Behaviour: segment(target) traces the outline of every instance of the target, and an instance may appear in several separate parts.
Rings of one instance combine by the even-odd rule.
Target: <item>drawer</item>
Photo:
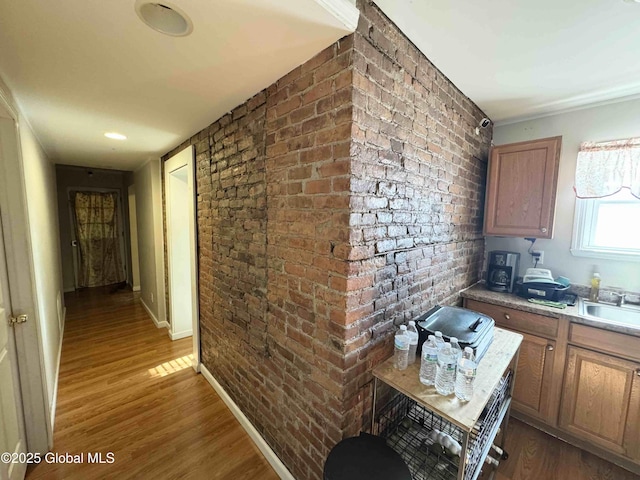
[[[640,361],[640,338],[633,336],[601,329],[579,324],[573,323],[570,325],[569,338],[569,343],[599,351],[609,353],[627,359]]]
[[[469,299],[465,299],[465,308],[486,314],[494,319],[497,325],[509,329],[541,336],[552,339],[557,338],[559,325],[559,319],[522,311],[506,307],[490,304]]]

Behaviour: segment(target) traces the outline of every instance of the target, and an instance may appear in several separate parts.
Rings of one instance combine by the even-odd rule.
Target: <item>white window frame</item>
[[[595,227],[597,207],[602,203],[607,203],[613,199],[609,197],[601,198],[585,199],[577,198],[574,219],[574,225],[571,252],[574,256],[599,258],[626,261],[640,262],[640,248],[636,249],[629,249],[598,247],[593,246],[593,239],[595,232]]]

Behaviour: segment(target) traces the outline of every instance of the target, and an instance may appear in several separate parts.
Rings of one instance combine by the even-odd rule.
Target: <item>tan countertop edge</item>
[[[564,318],[571,322],[620,333],[640,337],[640,327],[622,324],[579,315],[578,306],[569,306],[563,310],[532,303],[514,294],[495,292],[488,290],[484,283],[477,283],[459,292],[461,297],[492,304],[512,308],[523,311],[555,318]]]

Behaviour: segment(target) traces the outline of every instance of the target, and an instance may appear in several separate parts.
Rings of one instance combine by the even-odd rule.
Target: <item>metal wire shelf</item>
[[[449,452],[439,444],[432,441],[428,436],[433,429],[449,435],[459,444],[464,445],[464,431],[447,420],[402,394],[398,394],[381,409],[375,423],[376,433],[387,439],[387,444],[400,454],[409,467],[413,478],[417,480],[452,480],[458,478],[461,461],[464,468],[464,480],[473,480],[477,478],[510,403],[509,393],[513,374],[508,371],[492,395],[478,422],[469,434],[468,447],[462,458]]]

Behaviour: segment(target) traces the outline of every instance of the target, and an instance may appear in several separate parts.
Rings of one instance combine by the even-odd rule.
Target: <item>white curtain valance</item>
[[[597,143],[593,142],[586,142],[581,145],[577,160],[574,190],[578,198],[595,198],[608,196],[616,193],[623,188],[629,188],[634,196],[640,198],[640,137],[623,140]]]

